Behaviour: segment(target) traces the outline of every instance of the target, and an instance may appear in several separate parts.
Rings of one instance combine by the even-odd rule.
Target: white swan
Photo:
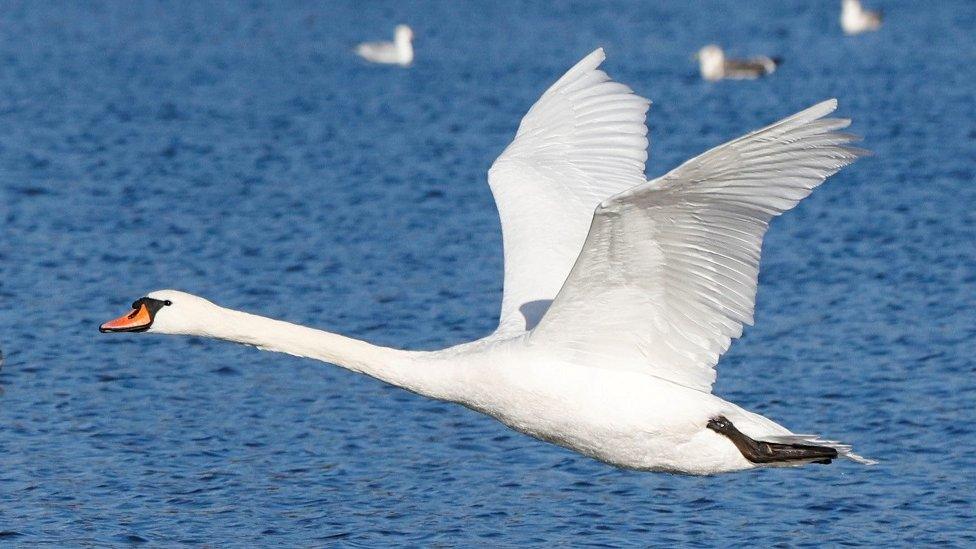
[[[859,0],[843,0],[840,20],[843,31],[847,34],[850,35],[879,30],[882,22],[882,16],[880,12],[872,11],[864,9]]]
[[[368,42],[359,44],[355,49],[356,53],[365,60],[375,63],[384,64],[395,64],[406,67],[414,61],[414,51],[412,43],[413,31],[409,26],[402,24],[395,27],[394,42]]]
[[[199,297],[171,290],[155,291],[135,302],[131,313],[101,325],[101,330],[207,336],[332,363],[429,397],[456,402],[496,418],[511,428],[620,467],[706,475],[765,466],[825,462],[839,456],[865,462],[846,446],[799,434],[711,394],[717,360],[752,319],[761,242],[770,219],[792,207],[831,174],[854,160],[862,151],[848,146],[855,137],[835,131],[848,126],[849,120],[823,118],[837,107],[833,99],[711,150],[648,183],[643,176],[647,145],[645,115],[649,102],[597,69],[605,55],[597,49],[560,78],[525,115],[514,139],[492,166],[488,179],[501,216],[504,246],[504,291],[499,329],[484,339],[434,352],[413,352],[386,348],[327,332],[220,307]]]
[[[760,56],[744,59],[728,59],[721,48],[717,45],[711,44],[700,49],[696,56],[699,62],[700,73],[703,79],[711,81],[726,79],[754,79],[774,73],[779,63],[776,59],[765,56]]]

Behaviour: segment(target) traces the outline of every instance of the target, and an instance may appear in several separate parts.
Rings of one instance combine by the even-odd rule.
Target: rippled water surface
[[[976,325],[976,3],[871,1],[887,11],[880,33],[844,38],[833,2],[523,4],[510,2],[268,3],[5,3],[0,10],[0,346],[7,357],[0,378],[0,544],[210,543],[221,546],[359,544],[759,545],[976,543],[976,378],[972,351]],[[791,427],[847,441],[882,464],[870,469],[849,463],[698,478],[621,471],[524,436],[464,408],[428,400],[320,363],[199,339],[100,335],[96,326],[151,289],[177,287],[231,306],[334,330],[389,345],[428,350],[490,333],[501,298],[501,239],[485,173],[534,99],[568,67],[599,44],[607,48],[609,73],[652,100],[650,175],[658,174],[706,148],[833,95],[875,154],[844,171],[774,225],[766,241],[755,325],[722,361],[716,393]],[[702,83],[689,56],[712,40],[737,54],[770,53],[785,58],[781,71],[761,82]],[[415,26],[418,59],[410,70],[365,65],[349,53],[357,40],[386,37],[401,20]]]

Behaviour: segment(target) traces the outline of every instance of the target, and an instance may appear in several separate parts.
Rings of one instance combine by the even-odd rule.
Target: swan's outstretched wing
[[[628,87],[611,81],[598,67],[605,58],[603,50],[598,49],[579,62],[546,91],[523,118],[514,139],[492,166],[487,177],[501,217],[504,248],[504,291],[498,336],[521,332],[535,325],[559,290],[569,273],[585,239],[594,208],[603,200],[645,181],[644,168],[647,152],[645,117],[649,102],[633,93]]]
[[[849,120],[821,118],[835,110],[836,100],[828,100],[774,124],[713,149],[689,161],[664,176],[604,201],[597,209],[580,256],[551,307],[529,338],[534,344],[551,344],[594,366],[640,370],[697,389],[709,391],[715,378],[714,365],[746,325],[752,323],[762,238],[771,219],[796,205],[825,179],[866,151],[849,146],[856,137],[835,131],[849,126]]]

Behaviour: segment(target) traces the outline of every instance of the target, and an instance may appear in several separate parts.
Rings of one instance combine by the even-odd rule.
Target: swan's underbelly
[[[482,402],[474,403],[473,407],[496,418],[511,428],[537,438],[557,444],[620,467],[697,474],[705,474],[744,469],[753,467],[727,438],[704,427],[711,417],[739,409],[719,398],[646,375],[602,369],[556,365],[550,368],[537,366],[523,369],[516,375],[500,376],[504,385],[494,387]]]

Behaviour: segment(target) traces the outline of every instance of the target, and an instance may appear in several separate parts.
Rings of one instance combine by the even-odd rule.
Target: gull
[[[882,15],[880,12],[865,10],[862,6],[859,0],[843,0],[840,20],[842,28],[846,34],[851,35],[878,30],[882,22]]]
[[[719,46],[712,44],[701,48],[696,56],[698,60],[701,75],[705,80],[714,81],[725,79],[753,79],[773,73],[781,61],[765,56],[759,56],[741,60],[733,59],[727,59],[723,51]]]
[[[411,65],[415,56],[412,44],[413,32],[411,28],[404,24],[396,25],[393,42],[371,42],[361,43],[355,48],[355,52],[364,59],[373,63],[386,64],[395,64],[405,67]]]

